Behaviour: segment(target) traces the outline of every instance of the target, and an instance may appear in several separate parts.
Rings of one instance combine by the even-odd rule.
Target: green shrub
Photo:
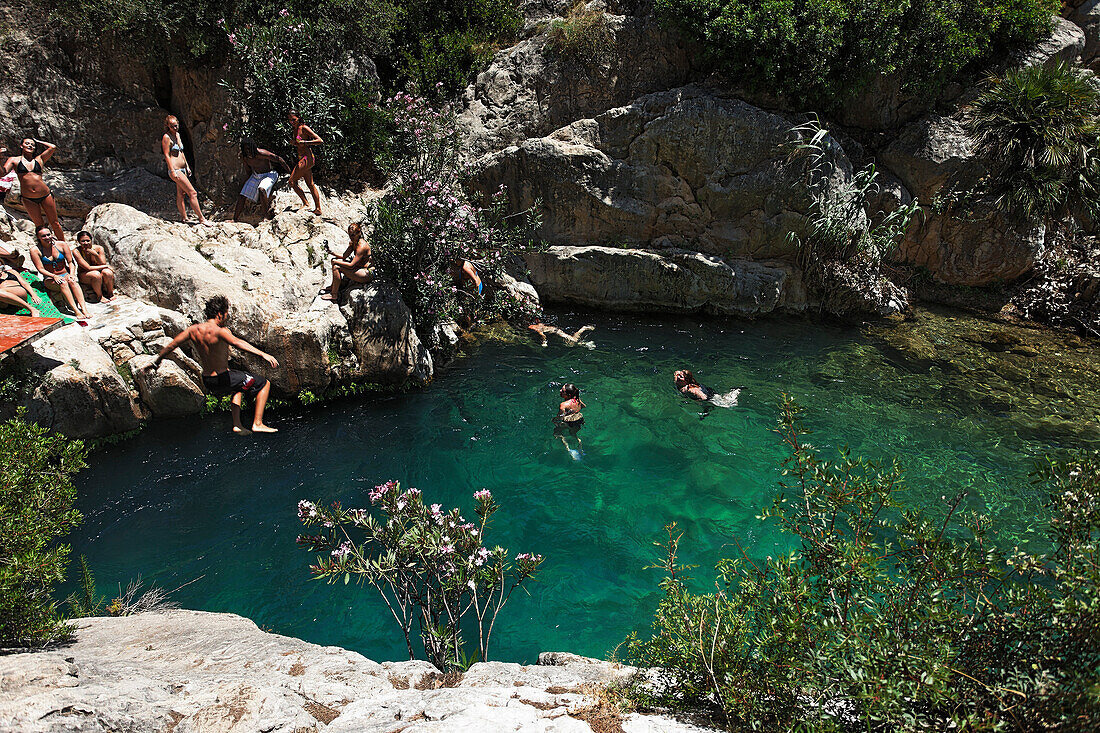
[[[21,412],[17,417],[0,425],[0,578],[0,646],[36,646],[66,637],[69,629],[58,616],[51,591],[63,578],[69,547],[57,541],[81,521],[81,515],[72,507],[75,495],[72,477],[85,466],[85,451],[82,442],[71,440],[26,421]]]
[[[605,14],[598,10],[588,10],[582,2],[574,5],[564,19],[553,21],[550,26],[547,41],[549,49],[564,60],[586,68],[597,67],[610,61],[614,50],[614,37]]]
[[[837,462],[824,461],[806,441],[798,408],[785,398],[778,431],[791,452],[782,469],[781,490],[765,513],[797,544],[797,551],[761,561],[748,556],[719,562],[713,593],[694,593],[677,555],[680,536],[671,528],[662,567],[666,575],[650,638],[630,640],[628,656],[639,664],[662,669],[662,679],[633,691],[640,704],[709,713],[732,730],[877,731],[1077,731],[1100,730],[1100,452],[1042,470],[1050,491],[1049,547],[1044,553],[1003,548],[986,517],[961,512],[962,495],[921,511],[899,504],[902,475],[896,464],[888,469],[843,453]]]
[[[1051,16],[1060,7],[1052,0],[915,0],[903,3],[879,0],[656,0],[656,12],[701,44],[712,63],[727,76],[753,90],[784,95],[796,104],[827,109],[853,96],[878,74],[899,73],[905,90],[928,92],[966,67],[985,60],[1009,47],[1034,39],[1050,27]]]
[[[1093,217],[1100,213],[1100,87],[1091,72],[1060,63],[1054,67],[1036,66],[1013,70],[989,81],[988,87],[974,103],[972,112],[967,121],[967,130],[975,142],[976,151],[991,163],[990,175],[979,184],[976,193],[1000,210],[1021,220],[1033,222],[1049,222],[1063,218],[1075,208]]]

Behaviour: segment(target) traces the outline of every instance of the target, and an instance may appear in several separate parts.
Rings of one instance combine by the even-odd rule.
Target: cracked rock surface
[[[312,731],[394,733],[436,731],[490,733],[496,731],[591,732],[583,714],[606,683],[634,675],[635,669],[569,654],[543,653],[538,666],[493,662],[475,664],[463,676],[441,676],[426,662],[414,661],[380,664],[343,648],[322,646],[262,631],[247,619],[235,615],[180,610],[121,618],[79,619],[74,643],[53,650],[0,656],[0,731],[28,733],[63,731],[161,731],[179,733],[226,731]],[[619,722],[626,733],[685,733],[702,730],[664,717],[629,715]]]

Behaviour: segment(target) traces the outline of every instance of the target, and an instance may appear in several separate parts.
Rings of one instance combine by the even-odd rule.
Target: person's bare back
[[[190,326],[187,330],[189,339],[194,345],[198,353],[204,376],[214,376],[228,369],[228,358],[229,340],[233,338],[228,328],[218,326],[214,321],[208,321]]]

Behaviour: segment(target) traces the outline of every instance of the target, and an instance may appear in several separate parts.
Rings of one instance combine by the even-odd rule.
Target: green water
[[[155,423],[135,439],[95,454],[78,487],[85,522],[73,539],[74,555],[87,554],[103,593],[138,576],[169,589],[191,582],[173,595],[183,607],[240,613],[271,630],[319,643],[346,646],[378,660],[403,658],[403,642],[385,607],[367,589],[309,581],[309,554],[296,548],[296,502],[303,498],[365,507],[367,489],[390,477],[423,489],[425,500],[472,511],[471,492],[488,487],[503,505],[489,542],[547,556],[540,582],[507,606],[495,636],[495,659],[530,662],[541,649],[602,656],[647,620],[657,600],[656,571],[642,569],[652,561],[665,524],[675,520],[685,532],[684,560],[701,565],[697,577],[740,543],[756,555],[783,551],[784,539],[754,517],[772,497],[782,453],[772,429],[781,393],[790,392],[805,406],[816,444],[827,452],[846,442],[856,453],[879,458],[898,457],[907,469],[911,500],[921,502],[966,487],[973,506],[992,512],[1003,531],[1023,536],[1035,522],[1039,505],[1027,478],[1032,457],[1082,444],[1098,445],[1091,346],[1073,351],[1082,368],[1070,375],[1050,374],[1065,394],[1034,399],[1035,371],[1063,364],[1061,350],[1052,361],[958,344],[972,323],[933,318],[893,331],[829,327],[798,321],[729,322],[560,314],[562,326],[596,323],[595,350],[529,343],[484,343],[444,372],[427,391],[341,403],[302,414],[270,413],[279,435],[239,439],[228,434],[228,415]],[[552,433],[561,382],[577,382],[586,405],[582,461],[573,460]],[[687,365],[718,392],[743,386],[739,407],[702,413],[672,390],[671,373]],[[1019,379],[1004,387],[1006,364]],[[1092,417],[1069,414],[1083,404]]]

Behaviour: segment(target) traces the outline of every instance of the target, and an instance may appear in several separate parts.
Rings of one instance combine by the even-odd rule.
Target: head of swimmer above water
[[[675,385],[679,390],[689,386],[698,385],[697,381],[693,374],[690,370],[685,369],[683,370],[677,370],[674,374],[674,381]]]
[[[572,383],[564,384],[561,389],[560,394],[563,400],[568,400],[579,399],[579,395],[580,393],[578,387]]]

